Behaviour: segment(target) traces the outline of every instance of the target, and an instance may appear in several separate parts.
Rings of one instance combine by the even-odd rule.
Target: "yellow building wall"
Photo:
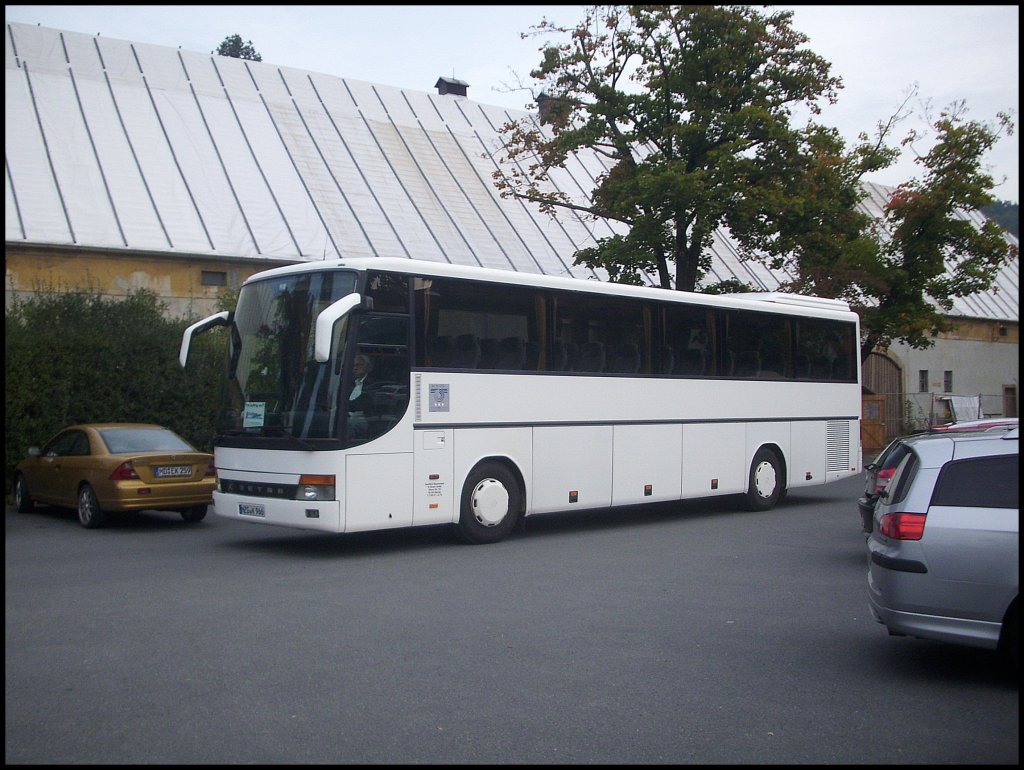
[[[955,319],[953,331],[938,334],[938,339],[952,339],[1019,344],[1019,323],[1015,321],[1003,321],[972,319]]]
[[[149,254],[106,252],[95,250],[53,249],[8,247],[5,251],[5,308],[14,296],[53,291],[88,290],[113,298],[123,297],[136,290],[145,289],[155,292],[167,305],[168,315],[173,318],[201,318],[218,310],[218,300],[225,291],[236,292],[243,281],[253,274],[289,262],[220,259],[204,257],[162,256]]]

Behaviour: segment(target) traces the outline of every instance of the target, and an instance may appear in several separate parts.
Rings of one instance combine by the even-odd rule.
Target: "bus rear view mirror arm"
[[[192,338],[208,330],[217,326],[229,325],[231,321],[231,311],[222,311],[197,322],[191,325],[184,331],[179,353],[179,362],[181,367],[185,368]]]
[[[334,324],[341,318],[362,304],[362,298],[359,293],[353,292],[335,302],[322,311],[316,319],[314,350],[315,360],[320,363],[326,363],[330,358]]]

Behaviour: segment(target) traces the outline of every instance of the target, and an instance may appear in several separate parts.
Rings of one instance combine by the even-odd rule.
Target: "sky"
[[[446,6],[357,5],[335,6],[264,5],[226,6],[116,6],[6,5],[5,20],[207,53],[214,51],[227,36],[237,34],[251,42],[266,63],[431,93],[439,76],[455,77],[469,84],[468,98],[488,104],[523,110],[532,101],[529,72],[540,62],[539,47],[551,37],[521,37],[543,19],[571,27],[583,18],[583,6],[556,5]],[[965,101],[970,119],[992,124],[1000,111],[1010,113],[1016,128],[1019,123],[1019,7],[1015,5],[855,6],[801,6],[768,6],[794,10],[793,27],[811,38],[806,46],[829,61],[844,85],[836,105],[826,106],[817,121],[836,127],[851,144],[862,131],[872,135],[879,123],[895,113],[915,85],[918,95],[908,105],[914,112],[898,125],[898,137],[911,129],[928,130],[928,118],[956,101]],[[1002,137],[983,162],[995,180],[994,197],[1019,203],[1019,141],[1016,133]],[[909,149],[896,165],[869,178],[893,186],[921,173]]]

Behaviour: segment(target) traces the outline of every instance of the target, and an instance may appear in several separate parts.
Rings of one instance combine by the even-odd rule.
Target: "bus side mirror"
[[[182,368],[185,367],[192,338],[216,326],[229,325],[232,314],[228,311],[222,311],[199,321],[191,325],[184,331],[179,353],[179,362]]]
[[[314,345],[314,354],[316,362],[325,363],[330,359],[334,325],[341,318],[363,303],[360,293],[354,292],[335,302],[323,310],[316,319]]]

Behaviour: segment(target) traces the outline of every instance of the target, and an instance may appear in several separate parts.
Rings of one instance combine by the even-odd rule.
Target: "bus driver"
[[[374,404],[372,395],[369,391],[372,384],[370,377],[373,369],[373,362],[369,357],[363,354],[356,354],[353,365],[354,381],[353,387],[349,395],[349,426],[354,435],[364,436],[368,434],[368,420],[372,416]]]

